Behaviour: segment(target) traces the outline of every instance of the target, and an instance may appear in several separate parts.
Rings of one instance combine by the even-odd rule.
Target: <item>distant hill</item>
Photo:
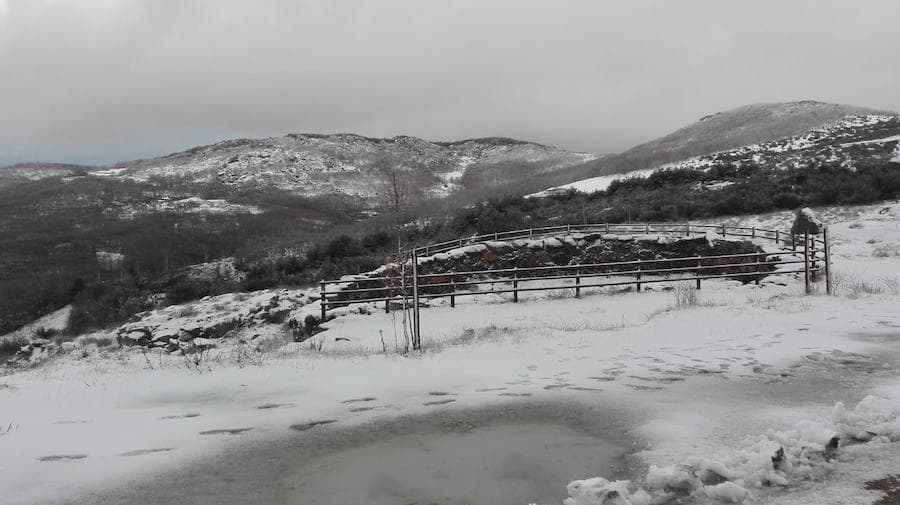
[[[593,175],[603,175],[650,168],[694,157],[803,134],[811,129],[824,126],[851,116],[883,115],[896,116],[897,112],[883,111],[861,107],[810,101],[794,101],[796,102],[752,104],[705,116],[696,122],[657,139],[636,146],[622,153],[609,156],[586,165],[593,170]]]
[[[583,163],[598,157],[591,154],[570,152],[541,144],[506,138],[473,139],[450,142],[431,142],[413,137],[373,138],[352,134],[290,134],[285,136],[262,139],[235,139],[198,147],[152,159],[125,162],[102,167],[30,163],[0,169],[0,179],[8,184],[17,180],[34,180],[56,176],[77,174],[143,183],[189,185],[201,186],[214,185],[224,189],[225,195],[247,189],[270,189],[307,197],[338,194],[373,200],[383,188],[379,183],[384,179],[380,171],[386,166],[399,170],[408,189],[422,197],[439,197],[448,195],[469,186],[498,184]]]

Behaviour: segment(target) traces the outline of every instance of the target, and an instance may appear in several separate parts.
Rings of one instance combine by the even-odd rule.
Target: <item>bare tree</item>
[[[405,167],[397,157],[384,155],[375,160],[373,165],[380,177],[380,194],[384,207],[392,216],[393,230],[397,238],[396,262],[399,266],[399,276],[394,285],[399,285],[402,296],[402,323],[405,346],[405,352],[408,352],[410,344],[411,323],[407,298],[407,275],[406,268],[408,261],[403,252],[403,227],[416,193],[416,168]]]

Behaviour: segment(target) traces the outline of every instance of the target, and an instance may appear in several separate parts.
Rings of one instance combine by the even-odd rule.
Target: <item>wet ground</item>
[[[223,453],[162,476],[83,498],[79,503],[204,504],[373,504],[457,504],[488,505],[506,503],[561,502],[565,495],[565,487],[575,476],[588,477],[603,475],[625,478],[640,473],[644,468],[630,456],[638,442],[629,436],[629,421],[614,409],[568,402],[523,402],[479,409],[452,409],[447,407],[426,415],[387,418],[350,427],[325,423],[294,430],[294,435],[270,443],[246,446]]]

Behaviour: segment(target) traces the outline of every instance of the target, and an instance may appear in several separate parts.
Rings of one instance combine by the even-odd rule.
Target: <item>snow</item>
[[[0,376],[0,427],[0,482],[0,494],[8,504],[44,503],[58,498],[70,502],[103,490],[191,467],[211,456],[298,435],[289,426],[321,420],[337,421],[314,430],[340,430],[387,417],[518,404],[525,393],[529,402],[566,400],[592,406],[600,417],[614,410],[628,413],[628,434],[617,434],[633,443],[633,456],[642,462],[626,479],[609,475],[572,475],[555,503],[644,505],[661,498],[687,496],[726,503],[870,503],[873,495],[861,491],[862,483],[900,468],[900,393],[897,291],[862,293],[845,286],[839,297],[802,296],[802,278],[781,274],[757,286],[730,281],[705,281],[696,306],[677,308],[674,294],[660,286],[643,293],[597,290],[577,299],[562,293],[529,294],[513,305],[504,294],[459,298],[455,309],[442,299],[421,310],[425,351],[405,357],[396,351],[403,346],[402,314],[374,307],[341,309],[311,340],[295,344],[280,324],[253,323],[200,355],[182,356],[138,349],[110,350],[79,340],[74,351],[34,368]],[[870,281],[900,274],[900,258],[875,256],[869,238],[900,244],[900,203],[888,202],[864,207],[816,209],[832,233],[836,274]],[[265,291],[244,295],[225,295],[150,313],[143,320],[174,332],[210,318],[242,316],[270,303],[274,294],[294,305],[292,318],[319,310],[312,291]],[[771,229],[787,229],[792,213],[775,213],[728,222]],[[357,410],[343,401],[372,397],[374,410]],[[834,457],[825,448],[834,435],[842,441]],[[771,458],[784,447],[784,464],[776,470]],[[448,403],[435,406],[433,392],[446,392]],[[235,434],[199,434],[239,428],[253,429]],[[245,343],[267,341],[264,351]],[[61,455],[79,459],[40,460]]]
[[[71,309],[71,305],[66,306],[46,315],[14,331],[0,337],[0,342],[7,340],[19,340],[31,338],[36,330],[40,329],[61,331],[66,327]]]
[[[612,182],[632,178],[646,178],[657,170],[655,169],[633,171],[621,174],[615,174],[589,178],[560,186],[529,195],[526,197],[539,197],[548,196],[555,193],[560,193],[572,190],[584,193],[592,193],[607,190]]]
[[[898,146],[895,148],[893,159],[892,157],[891,162],[900,163],[900,142],[898,142]]]
[[[532,194],[527,197],[543,197],[571,190],[584,193],[592,193],[606,190],[613,181],[634,178],[645,178],[658,171],[678,169],[707,170],[718,163],[739,163],[749,162],[760,164],[770,163],[774,166],[783,167],[798,167],[807,163],[813,158],[834,163],[839,161],[847,167],[852,169],[852,158],[844,154],[837,148],[857,145],[882,144],[900,141],[900,134],[871,140],[843,142],[836,145],[831,145],[836,140],[857,138],[859,129],[883,127],[885,123],[898,122],[897,116],[873,115],[865,116],[850,116],[840,121],[809,130],[806,134],[750,145],[661,165],[619,174],[612,174],[585,179]],[[715,184],[706,187],[713,190],[722,189],[728,185],[723,183]]]

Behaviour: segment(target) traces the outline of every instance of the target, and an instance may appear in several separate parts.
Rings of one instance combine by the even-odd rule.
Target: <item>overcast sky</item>
[[[373,136],[413,135],[438,141],[487,136],[510,136],[582,151],[615,152],[666,133],[710,113],[749,103],[809,99],[900,110],[900,0],[764,0],[725,1],[485,0],[0,0],[0,164],[30,160],[94,163],[155,156],[224,138],[270,136],[293,132],[350,132]]]

